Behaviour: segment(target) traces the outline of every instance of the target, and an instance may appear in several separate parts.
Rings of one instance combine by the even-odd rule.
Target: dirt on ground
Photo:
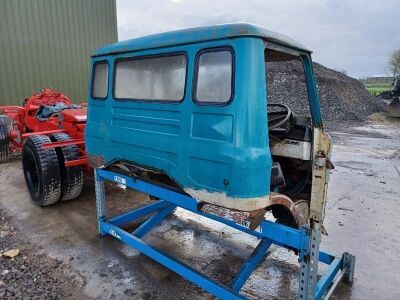
[[[369,115],[376,113],[385,111],[387,107],[386,103],[370,94],[359,81],[340,72],[328,68],[314,62],[314,72],[316,80],[323,120],[326,129],[333,130],[360,125],[365,123]],[[267,62],[267,91],[269,103],[282,103],[287,105],[296,113],[300,115],[309,115],[310,111],[308,102],[308,98],[303,66],[300,61],[295,60],[286,62]]]
[[[9,217],[1,207],[0,210],[0,299],[76,299],[77,294],[81,300],[87,298],[79,291],[83,282],[74,282],[73,273],[67,263],[59,259],[51,258],[42,251],[39,245],[32,244],[26,236],[14,227],[12,217]]]

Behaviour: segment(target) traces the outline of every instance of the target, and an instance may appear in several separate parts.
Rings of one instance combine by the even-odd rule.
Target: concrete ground
[[[332,173],[329,188],[325,227],[330,235],[323,237],[322,249],[338,255],[346,250],[357,255],[354,285],[340,284],[333,298],[340,299],[400,299],[400,286],[397,274],[400,267],[400,259],[396,252],[400,249],[400,224],[397,209],[400,204],[400,130],[387,123],[378,125],[370,125],[332,133],[335,144],[333,157],[336,168]],[[55,258],[60,259],[65,263],[65,272],[72,281],[82,286],[84,296],[105,299],[211,299],[210,295],[134,250],[109,237],[98,238],[97,231],[94,190],[92,182],[87,180],[84,193],[80,199],[41,209],[32,203],[26,189],[20,161],[15,160],[0,167],[0,207],[5,209],[25,237],[42,247],[42,251]],[[178,209],[171,217],[144,239],[215,279],[225,283],[229,281],[256,245],[254,239],[224,226]],[[251,299],[296,299],[298,283],[298,270],[296,257],[286,250],[272,247],[267,258],[250,278],[242,290],[243,295]],[[110,215],[123,210],[137,206],[148,200],[146,196],[108,186],[106,196],[110,205],[108,209]]]

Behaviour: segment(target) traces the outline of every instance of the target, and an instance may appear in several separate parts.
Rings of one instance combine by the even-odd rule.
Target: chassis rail
[[[269,248],[273,244],[289,249],[298,251],[300,265],[299,284],[299,299],[321,299],[329,297],[339,282],[344,277],[349,283],[353,281],[355,262],[355,256],[345,252],[340,258],[319,250],[321,231],[319,227],[311,228],[304,227],[299,230],[265,220],[261,223],[259,231],[250,229],[227,219],[214,215],[204,213],[198,210],[198,202],[192,198],[151,183],[131,177],[102,169],[95,169],[96,203],[98,219],[98,231],[101,236],[109,235],[141,252],[166,267],[217,297],[223,299],[245,299],[239,292],[251,274],[263,260]],[[171,214],[177,206],[202,216],[212,219],[260,239],[259,243],[242,268],[229,285],[224,285],[209,278],[187,265],[177,260],[166,253],[148,244],[142,240],[143,236]],[[111,181],[156,197],[162,200],[110,218],[106,218],[104,181]],[[132,232],[128,232],[121,228],[124,224],[152,213],[155,213]],[[326,274],[318,280],[318,262],[324,263],[329,266]]]

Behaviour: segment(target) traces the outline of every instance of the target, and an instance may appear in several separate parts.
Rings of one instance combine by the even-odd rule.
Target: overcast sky
[[[131,0],[117,0],[117,11],[119,40],[176,29],[216,24],[238,22],[249,22],[286,35],[298,41],[313,51],[314,60],[328,67],[347,71],[349,75],[356,77],[380,75],[385,74],[385,65],[391,52],[395,49],[400,48],[400,0],[301,0],[297,1],[291,0],[211,0],[196,1],[192,0],[157,0],[153,1]]]

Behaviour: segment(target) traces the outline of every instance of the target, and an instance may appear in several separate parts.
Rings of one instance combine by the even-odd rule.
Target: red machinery
[[[5,118],[0,118],[0,163],[8,162],[9,152],[22,151],[22,159],[25,179],[32,198],[36,203],[42,206],[50,205],[60,200],[69,200],[78,197],[82,190],[83,184],[84,171],[90,172],[85,155],[84,136],[84,131],[86,123],[86,104],[75,106],[68,97],[59,92],[47,88],[25,100],[23,106],[0,106],[0,111],[4,112]]]

